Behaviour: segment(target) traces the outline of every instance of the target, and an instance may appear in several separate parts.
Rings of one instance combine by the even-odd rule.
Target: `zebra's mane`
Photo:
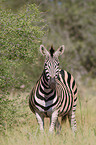
[[[53,44],[50,49],[51,58],[52,56],[53,58],[53,54],[55,50],[54,51]]]

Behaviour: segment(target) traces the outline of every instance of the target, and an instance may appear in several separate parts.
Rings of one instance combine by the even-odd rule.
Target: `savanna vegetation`
[[[73,145],[71,144],[78,145],[78,144],[85,145],[95,145],[96,141],[96,77],[96,10],[96,0],[85,0],[87,1],[79,0],[47,0],[43,1],[39,0],[16,0],[1,0],[0,9],[0,45],[1,43],[0,52],[0,118],[0,144],[5,145],[13,145],[17,144],[32,145],[51,145],[55,144],[57,145],[62,144]],[[43,70],[44,58],[40,55],[39,50],[39,46],[43,43],[48,50],[52,44],[56,50],[60,45],[64,44],[66,49],[64,55],[60,57],[60,64],[62,68],[68,71],[75,77],[78,87],[78,99],[76,115],[77,123],[77,132],[75,136],[71,132],[68,121],[64,124],[62,126],[61,134],[57,136],[55,133],[51,135],[48,132],[49,120],[45,119],[45,132],[42,136],[39,131],[37,122],[34,115],[31,112],[28,105],[28,99],[30,91],[38,79]]]

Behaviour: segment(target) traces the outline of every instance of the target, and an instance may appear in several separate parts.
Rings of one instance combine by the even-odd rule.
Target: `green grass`
[[[4,110],[5,116],[6,116],[5,119],[0,127],[1,128],[0,143],[2,145],[49,145],[64,145],[62,144],[69,145],[95,145],[96,143],[96,99],[95,86],[93,87],[89,87],[89,89],[86,87],[79,87],[80,97],[78,95],[78,100],[76,113],[77,127],[77,132],[75,136],[73,134],[69,126],[68,119],[66,123],[62,124],[62,129],[60,135],[56,135],[55,133],[51,134],[50,135],[48,131],[49,125],[49,119],[45,119],[45,130],[44,134],[41,134],[38,128],[39,128],[34,114],[32,113],[31,112],[28,105],[28,94],[30,93],[19,93],[19,95],[16,94],[18,93],[13,93],[13,92],[8,96],[11,101],[14,97],[14,104],[11,102],[9,105],[10,110],[8,111],[8,108]],[[10,111],[13,108],[14,111],[14,106],[15,108],[15,113],[14,113],[10,115]],[[9,118],[7,117],[10,116]],[[6,113],[7,111],[7,115]]]

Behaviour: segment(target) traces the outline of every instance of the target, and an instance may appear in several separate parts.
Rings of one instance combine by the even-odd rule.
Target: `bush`
[[[1,71],[0,78],[0,88],[5,89],[5,88],[20,87],[21,84],[27,82],[28,77],[25,72],[24,69],[27,65],[32,64],[38,55],[38,48],[41,42],[41,40],[45,32],[44,30],[45,26],[44,19],[43,21],[42,16],[38,8],[35,4],[31,4],[23,7],[16,13],[14,13],[10,10],[6,10],[5,12],[5,9],[1,8],[0,13],[1,11],[1,29],[0,33],[1,39],[1,49],[0,54],[1,60],[0,67]],[[25,66],[23,65],[26,64]]]

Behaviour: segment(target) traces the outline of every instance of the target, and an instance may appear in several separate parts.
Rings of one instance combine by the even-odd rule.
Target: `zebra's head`
[[[40,45],[40,51],[43,56],[45,55],[46,56],[44,66],[44,71],[49,84],[49,86],[51,89],[55,89],[56,85],[56,79],[59,73],[59,63],[58,56],[62,55],[63,53],[65,48],[64,45],[60,46],[57,50],[56,53],[54,50],[52,46],[51,47],[49,51],[50,51],[49,53],[43,45]]]

